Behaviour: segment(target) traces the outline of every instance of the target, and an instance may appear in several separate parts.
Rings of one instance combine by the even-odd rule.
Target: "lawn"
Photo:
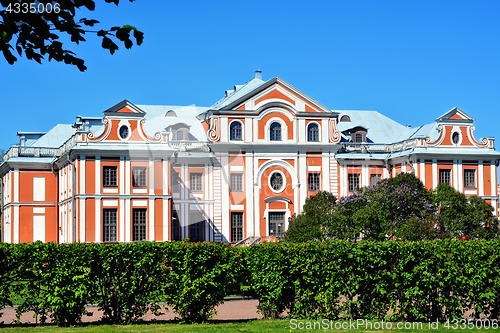
[[[280,320],[254,320],[246,322],[216,322],[188,325],[175,323],[153,324],[127,325],[90,325],[65,328],[54,326],[45,326],[3,327],[2,332],[11,332],[64,333],[75,332],[82,333],[103,332],[107,333],[122,332],[164,332],[168,333],[173,332],[205,332],[209,331],[214,332],[333,332],[337,333],[349,331],[364,332],[395,332],[397,331],[410,332],[489,332],[499,330],[487,329],[467,329],[460,329],[460,324],[458,329],[449,328],[445,328],[443,324],[439,324],[439,329],[430,329],[428,323],[425,323],[420,327],[412,329],[396,329],[396,323],[392,323],[393,329],[365,329],[364,325],[360,325],[359,329],[335,329],[335,323],[339,326],[343,322],[333,322],[333,329],[319,328],[321,322],[316,322],[316,329],[307,329],[307,322],[303,321],[304,329],[299,329],[298,321],[291,324],[290,319],[282,319]],[[314,325],[313,320],[309,325]]]

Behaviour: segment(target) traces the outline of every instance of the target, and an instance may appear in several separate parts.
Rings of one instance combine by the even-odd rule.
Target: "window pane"
[[[357,191],[360,187],[360,174],[348,174],[348,180],[349,192],[353,192]]]
[[[180,233],[180,223],[177,212],[173,210],[172,217],[171,235],[171,239],[174,240],[181,240]]]
[[[145,209],[133,209],[133,241],[145,241],[146,239],[146,222],[147,210]]]
[[[115,166],[104,166],[103,169],[103,186],[117,186],[117,167]]]
[[[239,173],[232,173],[231,176],[231,188],[230,186],[231,191],[243,191],[243,184],[242,177],[243,179],[243,174]]]
[[[145,167],[133,167],[133,186],[136,187],[146,187],[147,185],[147,168]]]
[[[381,181],[382,177],[382,175],[380,174],[371,174],[370,177],[370,186],[376,185],[377,183]]]
[[[176,134],[176,140],[179,141],[184,140],[184,133],[181,131],[177,131]]]
[[[103,209],[103,241],[106,242],[116,242],[117,240],[117,209]]]
[[[439,172],[439,183],[447,184],[451,185],[451,170],[449,169],[440,169]]]
[[[475,170],[467,169],[465,169],[464,172],[464,187],[470,188],[474,188],[476,187],[475,174]]]
[[[179,173],[177,172],[173,172],[172,177],[172,184],[173,186],[172,191],[175,192],[179,192],[180,188],[180,182]]]
[[[281,141],[281,126],[279,123],[275,122],[271,124],[270,129],[270,140],[273,141]]]
[[[202,173],[191,173],[190,176],[190,187],[191,191],[202,191]]]
[[[284,225],[285,221],[284,219],[285,213],[279,212],[270,212],[269,215],[269,236],[271,236],[282,237],[284,232]]]
[[[240,122],[234,121],[230,126],[230,140],[241,140],[242,138],[242,127]]]
[[[319,140],[319,134],[318,125],[316,124],[310,124],[308,127],[308,141],[318,142]]]
[[[231,242],[237,242],[242,240],[243,238],[243,213],[241,212],[233,212],[235,213],[231,213]]]
[[[190,215],[189,236],[190,241],[193,242],[200,242],[204,241],[204,226],[205,222],[203,213],[201,212],[191,212]]]
[[[309,173],[308,176],[308,190],[311,191],[320,191],[320,173]]]

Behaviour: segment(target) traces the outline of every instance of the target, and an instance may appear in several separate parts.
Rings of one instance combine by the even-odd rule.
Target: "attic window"
[[[343,115],[340,120],[340,122],[351,122],[351,120],[349,116],[347,115]]]
[[[357,127],[350,131],[351,137],[351,141],[355,143],[361,143],[366,142],[366,136],[367,132],[366,129],[359,127]]]
[[[165,117],[177,117],[176,113],[172,110],[169,110],[165,115]]]

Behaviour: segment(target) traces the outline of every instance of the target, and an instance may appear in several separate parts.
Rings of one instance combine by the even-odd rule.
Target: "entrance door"
[[[269,236],[280,237],[282,237],[284,233],[285,223],[285,213],[283,212],[269,212]]]

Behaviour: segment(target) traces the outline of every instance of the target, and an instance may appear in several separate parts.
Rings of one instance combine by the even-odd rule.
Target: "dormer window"
[[[347,115],[343,115],[340,120],[340,122],[351,122],[351,120],[349,116]]]
[[[240,122],[236,121],[235,121],[231,123],[230,128],[230,140],[242,140],[242,126]]]
[[[319,140],[319,129],[317,124],[313,123],[311,124],[309,124],[307,128],[307,141],[312,142],[318,142]]]
[[[179,123],[165,128],[166,132],[171,131],[172,135],[172,140],[175,141],[188,141],[190,136],[190,126],[184,123]]]
[[[176,140],[179,141],[184,140],[184,132],[180,130],[179,129],[176,133]]]
[[[351,142],[358,143],[368,142],[366,140],[366,138],[367,130],[361,127],[356,127],[358,128],[355,128],[350,131],[351,137]]]
[[[277,122],[273,122],[270,127],[270,140],[273,141],[281,141],[281,124],[280,124]]]
[[[176,111],[170,110],[165,114],[165,117],[177,117],[176,113],[174,112]]]

